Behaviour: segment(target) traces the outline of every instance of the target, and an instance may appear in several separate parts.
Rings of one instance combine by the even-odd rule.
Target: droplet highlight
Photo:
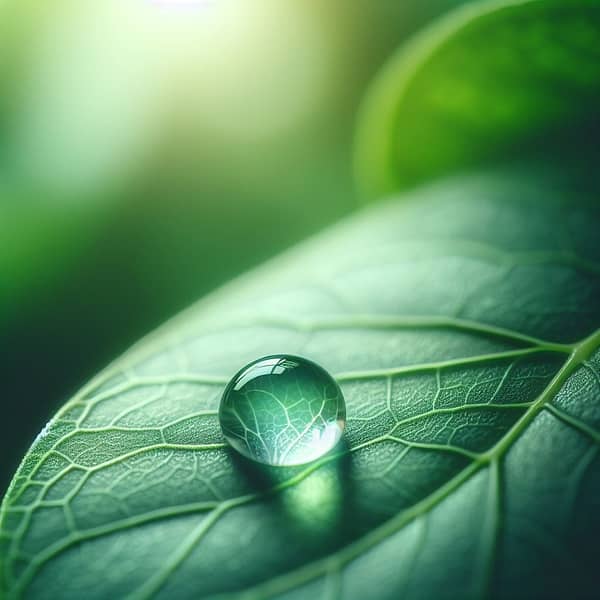
[[[341,439],[346,419],[346,409],[343,395],[337,383],[327,371],[315,363],[304,358],[290,355],[274,355],[258,359],[243,367],[231,380],[224,391],[219,410],[219,420],[224,435],[229,444],[244,456],[259,462],[276,466],[289,466],[312,462],[330,451]]]

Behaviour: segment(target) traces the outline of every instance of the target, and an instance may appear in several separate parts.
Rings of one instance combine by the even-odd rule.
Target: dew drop
[[[316,460],[334,447],[340,439],[345,425],[346,409],[342,392],[333,377],[320,366],[304,358],[290,355],[273,355],[258,359],[243,367],[231,380],[224,391],[219,410],[219,419],[224,436],[231,446],[243,455],[258,462],[279,466],[286,466],[302,464]]]

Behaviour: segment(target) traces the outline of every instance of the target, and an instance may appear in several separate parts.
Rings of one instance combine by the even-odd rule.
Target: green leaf
[[[581,192],[518,167],[449,180],[413,193],[398,202],[376,206],[221,290],[154,334],[112,365],[70,400],[38,437],[19,470],[2,505],[0,525],[0,596],[11,598],[165,598],[244,597],[377,599],[466,597],[590,597],[599,589],[596,543],[600,532],[600,302],[600,206]],[[295,468],[263,468],[247,462],[225,446],[216,415],[225,382],[243,365],[258,356],[283,352],[307,356],[335,374],[346,398],[348,419],[343,444],[315,463]]]
[[[564,143],[563,134],[585,125],[576,135],[576,146],[596,147],[597,134],[591,134],[589,118],[597,119],[600,96],[600,3],[596,0],[490,0],[468,3],[432,25],[394,55],[373,84],[362,109],[356,147],[356,174],[365,196],[375,198],[441,175],[519,153],[532,146],[538,151],[542,147],[557,152]]]

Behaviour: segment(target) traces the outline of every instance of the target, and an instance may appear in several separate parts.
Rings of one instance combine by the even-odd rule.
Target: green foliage
[[[579,125],[597,111],[600,100],[600,4],[595,0],[501,0],[468,3],[418,36],[392,59],[372,86],[363,108],[358,135],[356,162],[358,181],[365,195],[376,198],[438,175],[474,166],[510,153],[521,153],[526,146],[558,146],[565,123]],[[595,138],[587,130],[578,137],[578,144],[596,148]]]
[[[0,511],[0,596],[43,598],[321,598],[363,599],[500,597],[504,598],[593,597],[600,585],[594,550],[600,531],[600,258],[598,186],[581,174],[585,150],[577,160],[509,161],[500,166],[448,178],[369,209],[213,294],[148,338],[98,376],[66,404],[39,436],[17,472]],[[394,114],[374,111],[381,93],[375,91],[363,122],[363,181],[378,193],[390,190],[524,146],[525,140],[542,135],[556,155],[559,125],[587,119],[597,90],[597,3],[540,1],[476,5],[451,19],[417,45],[420,50],[400,72],[393,65],[382,80],[403,82],[386,93]],[[282,353],[306,356],[333,373],[347,400],[347,426],[341,446],[308,466],[269,468],[246,461],[225,444],[216,414],[225,385],[241,366],[260,356]],[[436,80],[457,112],[447,119],[435,103],[417,102]],[[426,136],[431,149],[423,154],[384,139],[403,131]],[[511,41],[529,47],[516,62]],[[502,40],[507,56],[492,51]]]

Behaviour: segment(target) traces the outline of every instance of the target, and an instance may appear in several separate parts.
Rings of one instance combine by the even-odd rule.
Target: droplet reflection
[[[276,355],[259,359],[242,368],[232,379],[224,392],[219,411],[220,424],[226,439],[240,454],[257,461],[271,465],[284,466],[303,464],[316,460],[334,447],[340,439],[345,425],[346,413],[345,404],[341,390],[333,378],[320,366],[304,358],[287,355]]]

